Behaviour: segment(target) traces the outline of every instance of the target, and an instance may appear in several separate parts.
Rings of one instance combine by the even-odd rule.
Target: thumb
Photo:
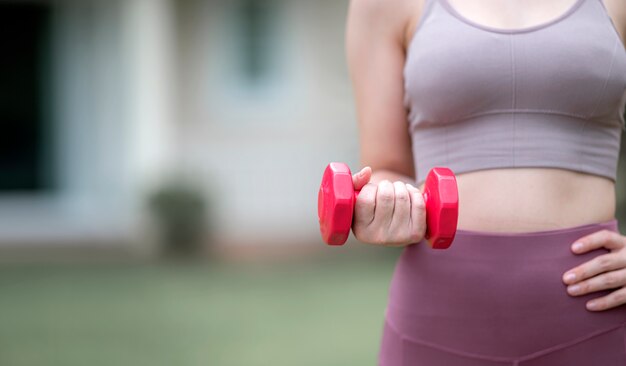
[[[371,167],[367,166],[360,171],[352,176],[354,187],[355,190],[359,190],[369,182],[371,178],[372,172]]]

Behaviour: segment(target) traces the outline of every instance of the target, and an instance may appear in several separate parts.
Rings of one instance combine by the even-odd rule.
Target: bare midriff
[[[458,229],[494,232],[528,232],[558,229],[608,221],[614,219],[616,202],[614,182],[607,178],[563,169],[549,168],[499,168],[455,174],[459,191],[459,208]],[[423,191],[423,183],[419,190]]]

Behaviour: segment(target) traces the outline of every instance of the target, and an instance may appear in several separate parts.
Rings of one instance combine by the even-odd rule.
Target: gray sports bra
[[[499,29],[479,24],[461,15],[445,0],[427,0],[408,50],[404,71],[406,105],[418,186],[424,181],[429,170],[435,166],[447,166],[456,173],[500,167],[556,167],[603,176],[615,181],[621,134],[625,124],[623,115],[626,102],[626,51],[601,0],[577,0],[565,13],[545,23],[521,29]]]

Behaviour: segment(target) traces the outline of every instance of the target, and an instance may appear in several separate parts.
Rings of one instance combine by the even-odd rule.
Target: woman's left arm
[[[608,230],[602,230],[579,239],[572,245],[571,250],[576,254],[581,254],[604,247],[611,252],[596,257],[564,273],[563,278],[564,283],[568,285],[567,292],[573,296],[577,296],[608,289],[616,289],[608,295],[591,300],[586,305],[587,309],[593,311],[600,311],[610,309],[626,303],[626,237],[619,233]]]
[[[563,276],[563,281],[567,285],[567,292],[574,297],[608,289],[615,289],[610,294],[588,301],[586,305],[588,310],[595,311],[602,311],[626,304],[626,236],[609,230],[602,230],[579,239],[572,246],[571,250],[576,254],[582,254],[598,248],[606,248],[611,252],[603,254],[566,272]],[[610,15],[626,47],[626,11],[625,0],[602,0]]]

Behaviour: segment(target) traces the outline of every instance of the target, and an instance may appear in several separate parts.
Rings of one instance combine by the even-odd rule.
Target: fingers
[[[608,272],[591,278],[587,280],[568,286],[566,291],[573,296],[578,296],[603,290],[617,288],[626,285],[626,268],[621,268],[620,270]]]
[[[379,183],[375,202],[376,206],[375,211],[375,215],[371,225],[377,227],[381,230],[388,230],[390,226],[395,203],[395,197],[394,186],[390,181],[384,180]]]
[[[410,232],[407,230],[410,223],[411,203],[409,193],[405,183],[399,181],[393,182],[394,194],[394,204],[392,216],[389,225],[389,231],[392,233],[406,233],[397,238],[397,242],[404,242],[409,241]]]
[[[425,218],[425,206],[423,196],[417,188],[400,181],[392,182],[385,180],[377,184],[367,183],[357,197],[353,225],[353,230],[358,240],[368,243],[389,246],[402,246],[419,242],[423,237],[426,225]]]
[[[376,207],[376,198],[379,185],[368,183],[360,190],[360,192],[357,197],[357,203],[355,204],[354,219],[354,226],[357,228],[365,227],[370,225],[374,219]]]
[[[420,240],[424,237],[426,229],[426,216],[425,203],[424,198],[421,192],[415,187],[407,183],[407,188],[410,196],[411,202],[410,222],[411,230],[411,241],[416,242]]]
[[[626,288],[620,288],[622,289],[616,290],[605,296],[594,299],[586,303],[586,308],[591,311],[601,311],[616,307],[622,305],[626,303]]]
[[[571,296],[579,296],[603,290],[616,289],[607,295],[587,302],[587,309],[593,311],[606,310],[626,303],[626,259],[625,244],[626,238],[620,234],[609,230],[602,230],[586,236],[576,241],[571,248],[576,255],[602,248],[609,249],[610,253],[599,255],[577,267],[566,272],[563,276],[563,281],[568,284],[567,291]]]
[[[574,253],[579,254],[604,247],[611,250],[620,249],[625,246],[624,239],[619,233],[608,230],[605,229],[591,234],[577,240],[572,246],[572,250]]]
[[[362,169],[357,173],[352,176],[355,191],[356,190],[360,190],[369,182],[371,178],[372,172],[371,168],[368,166]]]
[[[573,284],[592,277],[602,273],[626,267],[626,259],[622,253],[607,253],[596,257],[565,273],[563,277],[564,284]]]

